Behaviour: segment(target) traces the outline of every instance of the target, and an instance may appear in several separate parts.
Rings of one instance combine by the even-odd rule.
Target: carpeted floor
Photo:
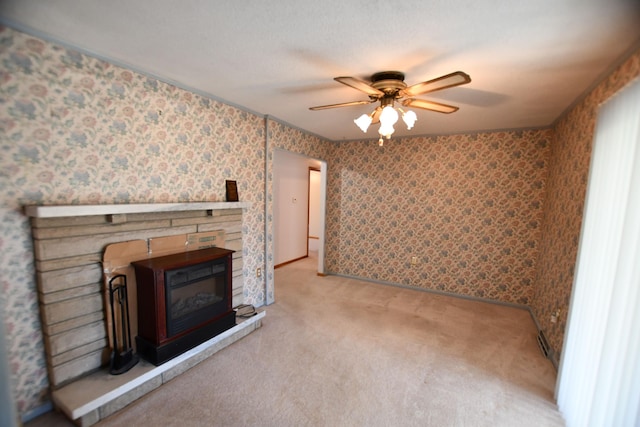
[[[407,426],[564,426],[553,399],[556,371],[537,347],[535,326],[528,312],[519,309],[331,276],[319,278],[315,272],[315,259],[310,258],[276,269],[276,303],[269,306],[261,328],[102,422],[98,426]],[[71,425],[52,412],[29,423],[28,427]]]

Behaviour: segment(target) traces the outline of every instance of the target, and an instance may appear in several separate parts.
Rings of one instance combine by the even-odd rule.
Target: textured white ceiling
[[[135,0],[1,0],[0,19],[5,24],[94,55],[258,113],[267,115],[332,140],[378,138],[374,125],[365,136],[352,121],[373,106],[359,106],[310,112],[312,106],[367,99],[366,95],[332,80],[336,76],[353,76],[366,80],[375,72],[389,70],[403,71],[409,85],[458,70],[469,73],[472,83],[419,97],[460,106],[460,111],[449,115],[417,110],[418,122],[411,132],[397,124],[395,136],[451,133],[548,126],[640,41],[640,0],[417,0],[389,1],[371,0],[277,1],[255,0]]]

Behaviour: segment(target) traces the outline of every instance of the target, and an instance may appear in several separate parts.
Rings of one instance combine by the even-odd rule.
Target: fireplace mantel
[[[25,207],[25,214],[30,217],[44,218],[71,217],[101,215],[114,215],[140,213],[169,212],[176,211],[209,210],[236,209],[246,209],[251,207],[251,202],[187,202],[185,203],[160,203],[138,204],[112,204],[90,205],[51,205],[47,206],[31,205]]]

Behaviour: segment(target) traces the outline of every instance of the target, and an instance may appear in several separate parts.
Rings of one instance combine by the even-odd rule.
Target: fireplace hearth
[[[199,250],[185,252],[133,262],[136,274],[138,310],[138,334],[136,338],[137,350],[142,357],[157,366],[175,357],[230,328],[235,326],[235,313],[232,309],[231,290],[232,255],[234,251],[220,248],[208,248]]]

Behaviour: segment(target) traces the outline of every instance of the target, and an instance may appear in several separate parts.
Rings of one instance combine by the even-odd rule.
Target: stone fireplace
[[[229,329],[212,339],[210,343],[197,346],[160,367],[144,362],[125,374],[115,377],[104,373],[104,367],[108,364],[110,352],[105,313],[103,252],[107,245],[139,239],[148,241],[171,236],[220,230],[224,232],[226,248],[232,261],[232,268],[229,272],[229,305],[234,307],[243,303],[242,215],[244,210],[251,206],[246,202],[205,202],[199,203],[143,204],[117,205],[27,206],[25,212],[31,219],[38,289],[47,364],[54,404],[79,425],[91,425],[168,380],[209,355],[259,327],[264,313]]]

